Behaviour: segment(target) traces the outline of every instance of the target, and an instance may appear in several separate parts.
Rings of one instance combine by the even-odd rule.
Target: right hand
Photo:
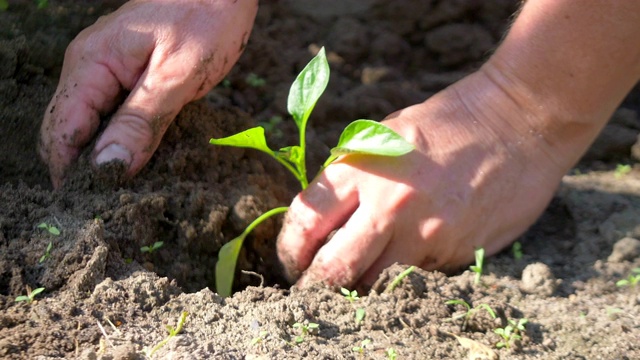
[[[138,172],[151,158],[167,128],[185,104],[203,96],[225,76],[240,56],[249,37],[258,6],[258,0],[225,1],[221,0],[196,1],[180,0],[146,1],[134,0],[128,2],[115,12],[98,20],[95,24],[81,32],[68,47],[58,87],[46,111],[41,128],[40,155],[49,166],[52,183],[56,188],[61,186],[66,170],[95,135],[100,122],[100,115],[111,112],[118,105],[123,93],[130,92],[96,143],[92,157],[96,165],[119,160],[126,164],[129,177]]]

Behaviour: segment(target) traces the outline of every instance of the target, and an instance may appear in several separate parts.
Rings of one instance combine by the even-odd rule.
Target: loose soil
[[[480,284],[475,284],[469,270],[452,276],[417,269],[390,292],[386,286],[407,266],[395,265],[385,271],[369,294],[353,302],[328,289],[291,290],[280,275],[273,249],[280,222],[272,219],[249,238],[239,260],[236,295],[223,299],[213,292],[217,251],[260,213],[273,207],[286,205],[300,188],[274,161],[254,151],[211,147],[208,138],[225,136],[279,116],[285,120],[268,133],[273,146],[285,145],[293,128],[286,115],[285,97],[292,79],[319,46],[327,46],[333,72],[330,85],[311,120],[309,141],[316,150],[310,161],[314,169],[337,139],[338,129],[357,117],[379,119],[398,109],[421,101],[478,67],[500,40],[518,1],[326,1],[319,10],[313,1],[263,1],[247,50],[226,81],[201,100],[186,106],[169,130],[152,161],[135,179],[124,181],[112,178],[113,169],[92,170],[84,153],[61,190],[52,191],[46,169],[35,154],[41,117],[57,83],[65,48],[76,33],[119,5],[117,1],[52,1],[47,9],[37,10],[31,1],[15,1],[0,17],[0,259],[0,357],[10,359],[144,359],[144,348],[152,348],[168,336],[167,325],[175,327],[183,311],[188,313],[182,331],[153,353],[152,358],[279,359],[389,358],[387,349],[394,348],[398,359],[505,358],[528,359],[640,359],[640,289],[615,285],[640,264],[640,170],[631,154],[638,153],[640,90],[632,91],[580,164],[566,177],[542,218],[521,239],[523,257],[516,259],[510,249],[488,259]],[[522,317],[529,321],[522,339],[508,349],[495,349],[499,336],[492,331]],[[444,305],[450,299],[463,299],[474,307],[487,303],[497,314],[495,321],[482,309],[463,324],[461,305]],[[13,301],[28,288],[46,288],[32,304]],[[319,327],[297,343],[297,323],[319,323]],[[43,221],[62,230],[58,237],[36,227]],[[140,252],[141,247],[162,240],[165,245],[151,254]],[[254,87],[246,80],[250,72],[265,80],[265,85]],[[623,175],[615,170],[617,164],[632,164],[631,172]],[[372,341],[360,352],[353,350],[367,338]],[[356,321],[355,312],[364,308],[364,320]],[[41,262],[49,242],[53,245],[48,258]]]

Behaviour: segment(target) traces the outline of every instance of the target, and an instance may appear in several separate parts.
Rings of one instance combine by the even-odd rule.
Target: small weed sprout
[[[522,244],[518,241],[517,241],[513,243],[512,248],[512,252],[515,260],[520,260],[523,256]]]
[[[474,284],[477,285],[481,282],[481,276],[483,272],[484,258],[485,252],[484,248],[479,248],[475,250],[475,265],[473,265],[469,267],[471,271],[475,273]]]
[[[44,254],[40,257],[39,262],[40,264],[47,260],[50,256],[50,253],[52,249],[52,242],[50,241],[46,249]]]
[[[266,80],[258,75],[254,73],[250,73],[246,76],[245,80],[248,85],[255,88],[262,87],[266,85]]]
[[[269,331],[262,330],[264,331],[260,331],[257,337],[253,338],[250,343],[252,345],[256,345],[261,343],[265,340],[269,333],[267,332]]]
[[[411,266],[405,270],[395,277],[393,281],[388,285],[384,292],[389,293],[393,291],[407,276],[413,272],[416,268],[415,266]]]
[[[470,319],[479,311],[483,309],[487,311],[492,318],[495,319],[496,315],[493,309],[489,305],[484,303],[472,308],[467,302],[461,299],[456,299],[452,300],[449,300],[444,303],[447,305],[461,305],[465,307],[466,311],[461,312],[457,313],[452,316],[451,321],[455,321],[463,317],[462,330],[466,330],[466,328]]]
[[[297,76],[290,89],[287,107],[298,129],[299,144],[284,147],[274,151],[267,144],[264,127],[258,126],[224,138],[212,138],[209,142],[213,145],[249,148],[261,151],[269,155],[291,172],[301,185],[303,191],[308,185],[306,162],[306,127],[310,116],[319,98],[327,87],[330,71],[324,48],[322,48]],[[320,171],[327,167],[340,156],[352,154],[360,154],[397,157],[413,151],[414,146],[392,130],[379,122],[361,119],[347,125],[340,136],[338,143],[330,152]],[[231,295],[237,260],[243,241],[252,229],[271,216],[288,211],[286,207],[279,207],[266,212],[251,223],[243,233],[226,244],[220,249],[215,271],[216,281],[216,290],[222,297]]]
[[[496,345],[497,348],[504,348],[502,347],[510,348],[512,343],[523,338],[521,336],[525,331],[525,326],[528,322],[528,319],[525,318],[517,320],[508,319],[509,325],[503,328],[498,328],[493,331],[502,337],[502,341],[498,342]]]
[[[631,165],[627,164],[617,164],[615,170],[614,175],[616,179],[619,179],[630,173],[632,169]]]
[[[351,291],[343,287],[340,290],[341,292],[345,297],[348,300],[352,303],[357,300],[359,299],[358,293],[357,290],[353,290]]]
[[[360,355],[364,355],[365,349],[368,345],[372,343],[372,340],[370,339],[364,339],[358,346],[354,346],[352,349],[352,351],[359,353]]]
[[[387,359],[392,360],[396,360],[398,355],[395,349],[391,347],[389,348],[387,348],[385,352]]]
[[[307,323],[303,323],[297,322],[293,324],[293,328],[296,329],[300,329],[300,334],[295,337],[294,340],[296,344],[302,343],[303,342],[305,337],[313,332],[319,328],[319,324],[311,322]]]
[[[640,268],[634,268],[626,279],[622,279],[616,282],[616,286],[621,287],[626,287],[635,288],[638,283],[640,283]]]
[[[146,253],[152,254],[155,251],[159,249],[163,246],[163,241],[158,241],[153,244],[149,246],[144,246],[140,248],[141,252]]]
[[[34,302],[35,295],[36,296],[41,293],[46,289],[44,288],[38,288],[31,290],[31,289],[27,284],[26,289],[27,291],[27,295],[22,295],[15,298],[15,302],[26,302],[30,304]]]
[[[186,321],[187,315],[188,317],[188,312],[184,311],[181,314],[177,324],[175,328],[169,325],[166,326],[166,328],[169,333],[167,337],[161,341],[151,349],[145,348],[143,351],[146,357],[151,358],[155,352],[161,348],[169,342],[172,338],[176,336],[181,332]]]
[[[56,226],[52,225],[51,225],[45,222],[41,223],[36,226],[41,229],[44,229],[52,235],[57,236],[58,236],[62,233],[60,231]]]
[[[356,325],[359,325],[364,319],[366,315],[366,310],[363,308],[357,308],[355,312],[355,317]]]

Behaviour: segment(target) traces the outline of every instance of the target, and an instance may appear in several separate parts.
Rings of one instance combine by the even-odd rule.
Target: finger
[[[343,164],[332,164],[304,191],[295,198],[290,206],[282,229],[279,235],[277,245],[278,256],[290,281],[296,281],[300,275],[311,263],[317,251],[324,243],[331,232],[344,224],[344,223],[358,206],[358,197],[356,189],[353,183],[354,173],[352,169]]]
[[[101,63],[89,62],[76,63],[72,61],[65,63],[66,68],[63,72],[63,78],[56,91],[47,109],[41,126],[39,150],[41,158],[49,165],[51,178],[55,188],[60,186],[66,169],[78,156],[81,150],[90,140],[97,130],[100,120],[99,115],[110,110],[114,107],[117,96],[120,91],[120,83],[107,66]]]
[[[361,205],[353,214],[343,227],[339,229],[329,242],[320,249],[309,267],[300,279],[297,285],[303,287],[319,282],[334,286],[340,286],[347,287],[355,283],[360,277],[382,253],[391,237],[391,226],[387,221],[374,215],[375,210]]]

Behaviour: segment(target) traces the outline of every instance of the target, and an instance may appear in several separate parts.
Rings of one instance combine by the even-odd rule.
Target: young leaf
[[[330,69],[326,58],[324,46],[318,53],[305,67],[296,78],[290,89],[288,100],[288,111],[293,117],[299,129],[305,129],[308,118],[319,98],[325,90],[329,80]]]
[[[264,128],[258,126],[233,135],[228,137],[218,139],[210,138],[210,144],[228,146],[257,149],[273,156],[273,151],[267,146],[264,130]]]
[[[239,255],[246,233],[244,233],[227,243],[220,249],[217,262],[215,267],[216,289],[220,296],[227,297],[231,295],[237,259]]]
[[[331,155],[325,163],[325,167],[339,156],[353,153],[386,156],[400,156],[411,152],[415,147],[390,128],[378,122],[371,120],[360,119],[349,124],[343,131],[338,142],[337,146],[331,149]]]

